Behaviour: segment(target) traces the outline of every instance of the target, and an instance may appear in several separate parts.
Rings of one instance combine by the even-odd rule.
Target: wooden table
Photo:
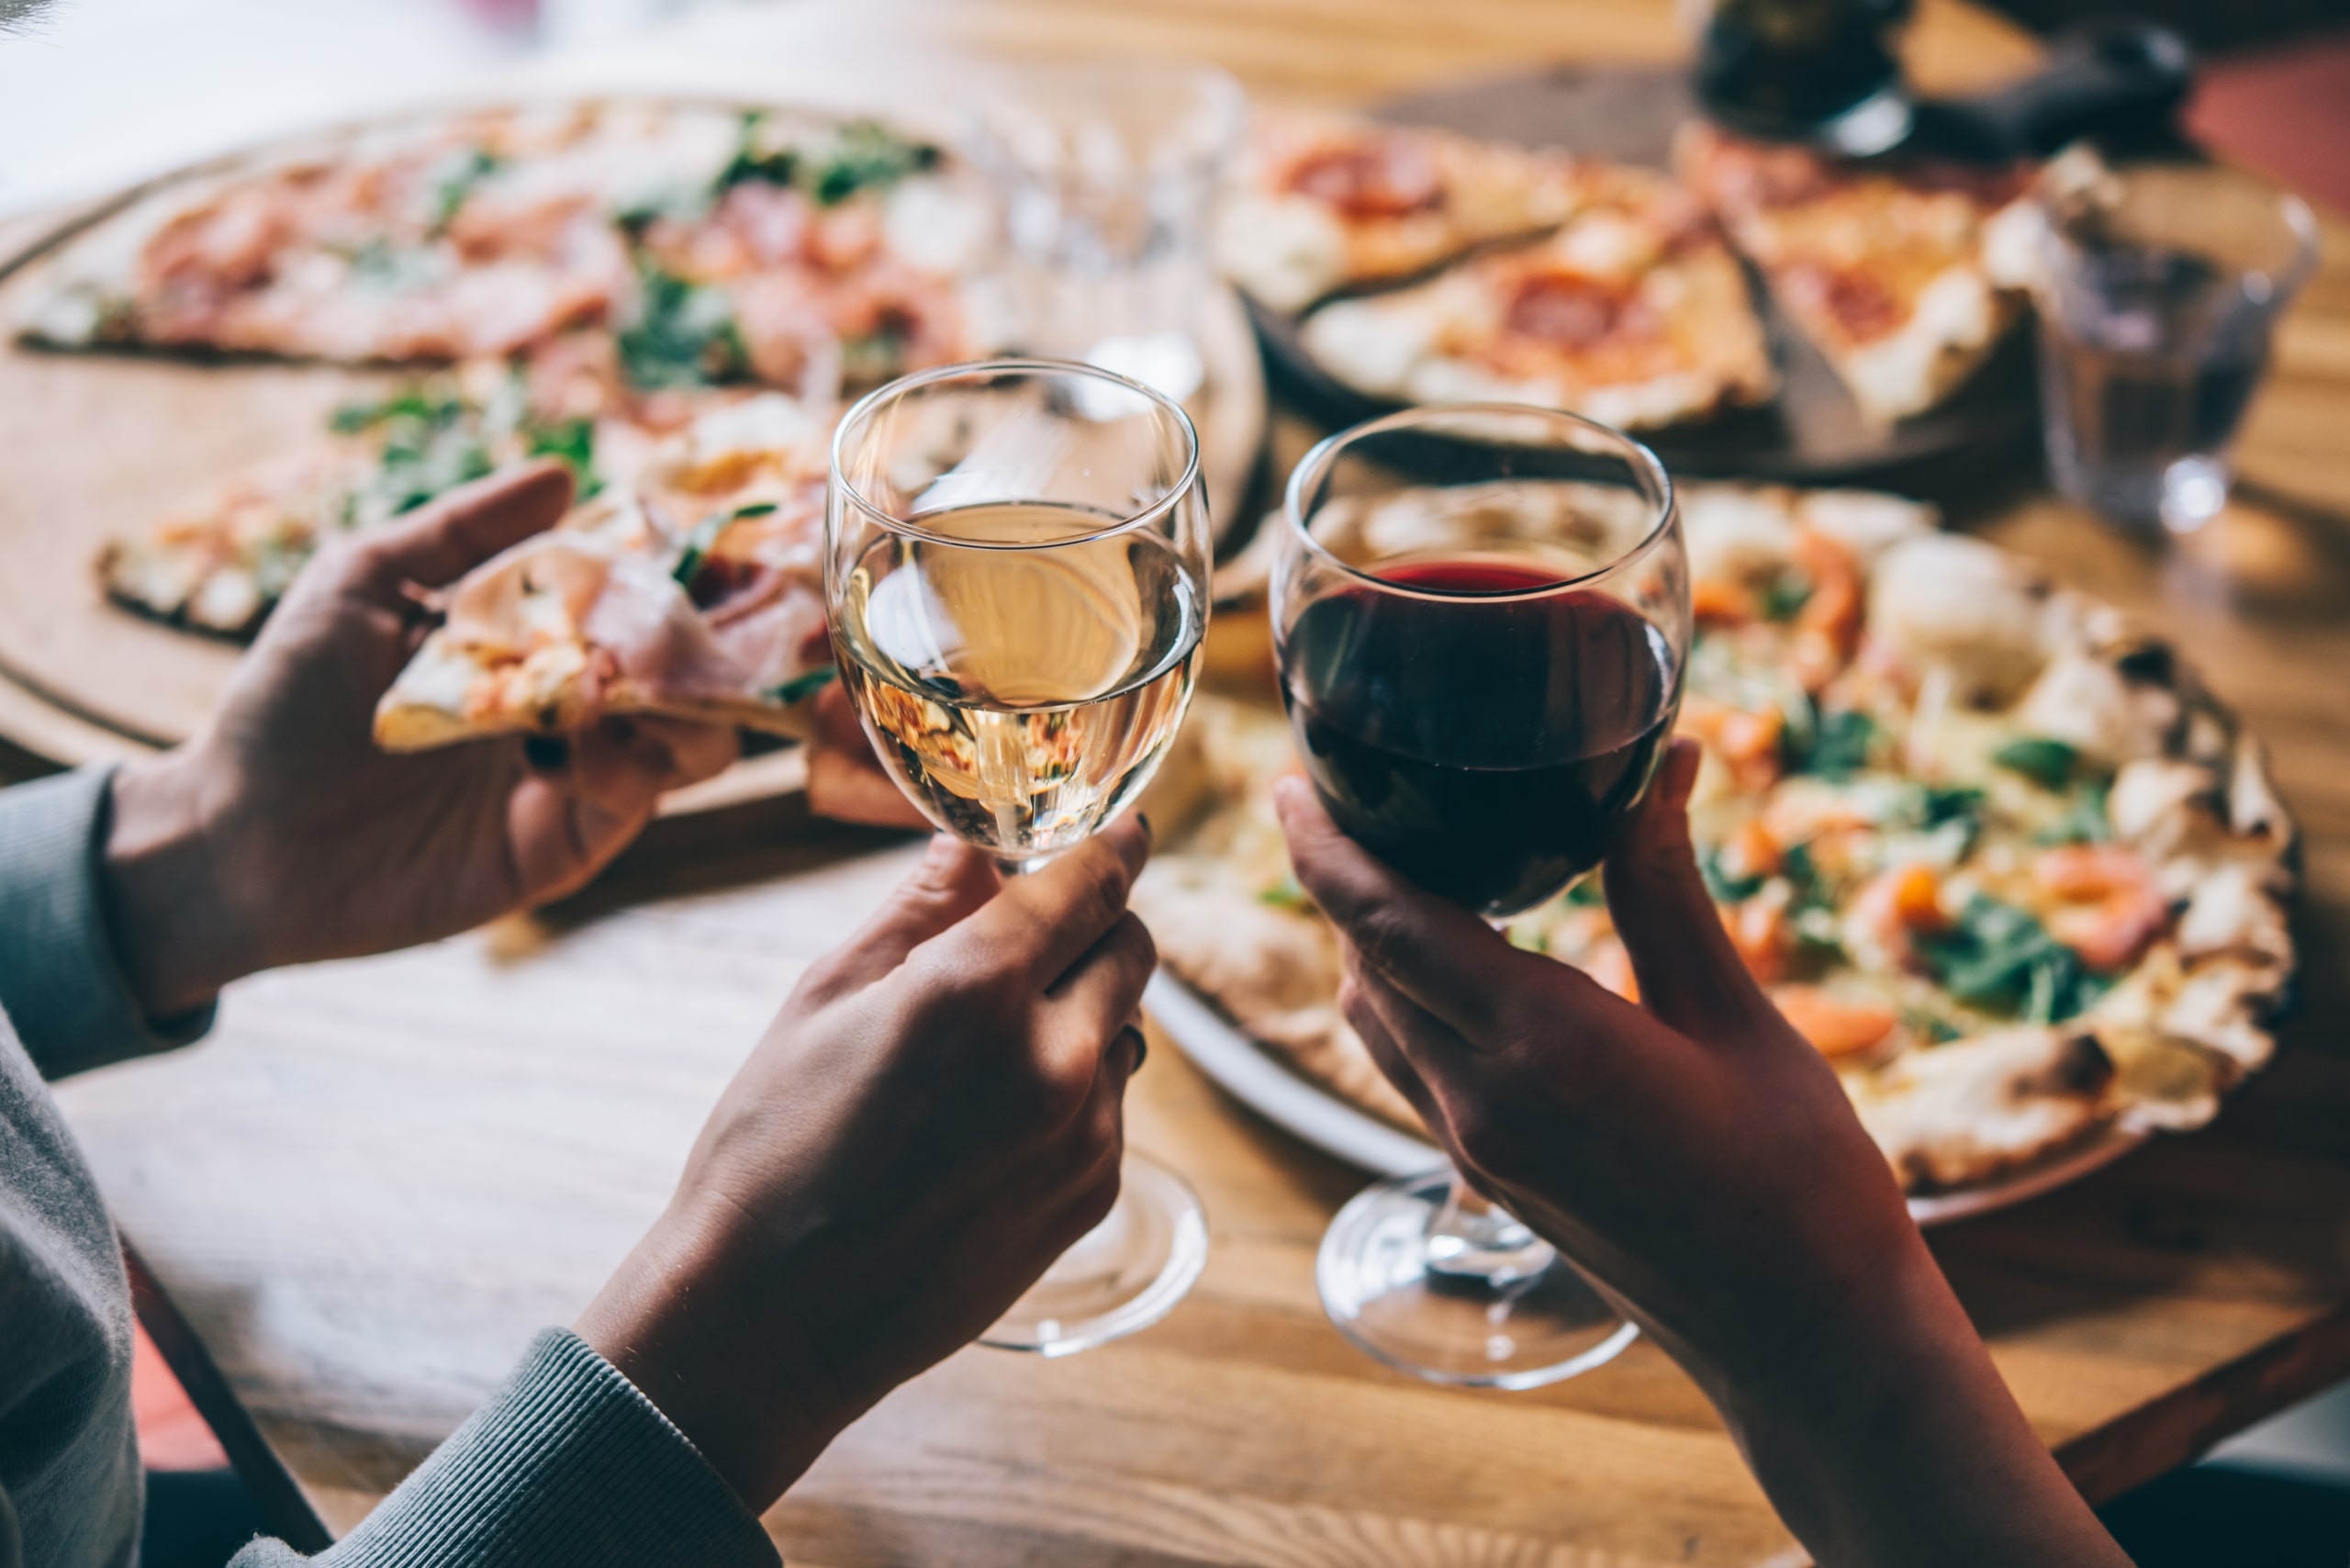
[[[358,1518],[498,1381],[538,1324],[569,1319],[660,1204],[706,1105],[802,964],[881,894],[907,855],[886,839],[827,830],[775,802],[676,823],[563,909],[408,954],[262,977],[233,988],[215,1038],[177,1058],[122,1067],[65,1086],[62,1098],[123,1224],[305,1495],[338,1531]],[[1161,1048],[1132,1094],[1131,1137],[1189,1173],[1209,1207],[1214,1251],[1197,1292],[1151,1333],[1061,1363],[970,1350],[901,1391],[845,1437],[768,1522],[795,1563],[1013,1564],[1545,1564],[1559,1568],[1801,1562],[1695,1389],[1651,1345],[1564,1386],[1517,1395],[1445,1391],[1382,1370],[1325,1325],[1311,1283],[1315,1242],[1359,1179],[1249,1117]],[[2168,628],[2274,745],[2282,785],[2308,831],[2304,1002],[2279,1059],[2205,1133],[2170,1139],[2026,1208],[1937,1233],[1936,1248],[2031,1418],[2092,1498],[2108,1498],[2350,1370],[2350,228],[2334,222],[2329,266],[2290,319],[2244,452],[2249,498],[2193,548],[2161,556],[2120,542],[2074,510],[2020,491],[1965,520]],[[1663,0],[870,0],[726,12],[662,42],[541,72],[543,81],[823,95],[901,43],[1055,55],[1174,50],[1223,61],[1262,94],[1357,100],[1554,58],[1668,59],[1682,46]],[[1920,72],[1942,85],[1986,80],[2030,60],[2030,44],[1999,23],[1948,2],[1925,6],[1916,37]]]

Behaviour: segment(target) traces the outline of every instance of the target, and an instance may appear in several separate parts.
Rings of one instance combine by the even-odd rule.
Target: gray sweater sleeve
[[[210,1026],[211,1008],[159,1024],[144,1017],[116,958],[98,872],[109,794],[107,771],[94,769],[0,790],[0,1568],[127,1568],[136,1560],[141,1486],[130,1417],[131,1313],[115,1235],[86,1165],[42,1081],[185,1044]],[[757,1522],[687,1440],[625,1378],[574,1334],[545,1330],[507,1385],[347,1538],[316,1560],[258,1540],[236,1559],[236,1568],[319,1562],[348,1568],[772,1568],[779,1557]]]
[[[156,1022],[145,1016],[122,973],[105,912],[97,859],[106,832],[111,769],[94,767],[0,790],[0,1001],[41,1076],[49,1080],[186,1044],[210,1028],[214,1011],[209,1005],[182,1017]]]
[[[776,1568],[781,1559],[756,1520],[685,1439],[633,1385],[576,1335],[553,1327],[543,1331],[507,1385],[346,1537],[316,1559],[305,1559],[275,1541],[255,1541],[229,1568],[292,1568],[307,1562],[330,1568]]]

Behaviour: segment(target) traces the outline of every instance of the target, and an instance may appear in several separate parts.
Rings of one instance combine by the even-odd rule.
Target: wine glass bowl
[[[878,756],[910,798],[938,826],[1017,867],[1049,856],[1097,832],[1141,791],[1172,739],[1188,703],[1206,618],[1209,531],[1193,431],[1180,408],[1152,390],[1091,367],[1042,361],[1004,361],[930,371],[885,386],[849,411],[836,434],[825,568],[838,667]]]
[[[1205,627],[1212,540],[1193,428],[1179,405],[1145,386],[1092,366],[1048,360],[1005,360],[931,369],[880,388],[847,411],[834,440],[824,565],[827,609],[840,677],[878,756],[912,801],[939,828],[992,855],[1008,876],[1026,873],[1110,823],[1144,789],[1177,734],[1191,695]],[[1067,1251],[981,1342],[1055,1356],[1080,1350],[1147,1327],[1182,1297],[1203,1267],[1207,1234],[1198,1200],[1177,1175],[1129,1151],[1111,1215]]]
[[[1492,403],[1413,409],[1342,431],[1311,452],[1290,478],[1272,584],[1272,623],[1283,699],[1304,767],[1326,810],[1348,834],[1415,882],[1498,921],[1559,896],[1604,859],[1651,783],[1678,711],[1692,629],[1687,564],[1671,483],[1654,454],[1628,436],[1569,414]],[[1576,1374],[1617,1355],[1636,1333],[1543,1239],[1439,1170],[1378,1184],[1349,1203],[1333,1223],[1317,1257],[1317,1283],[1332,1320],[1354,1343],[1385,1362],[1440,1382],[1527,1388]]]

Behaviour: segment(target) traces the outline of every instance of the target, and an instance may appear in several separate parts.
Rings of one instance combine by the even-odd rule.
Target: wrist
[[[230,895],[231,867],[199,758],[185,748],[120,767],[113,776],[98,869],[110,933],[126,978],[150,1018],[172,1018],[205,1005],[229,982],[265,966]]]
[[[576,1323],[574,1330],[635,1385],[688,1439],[753,1513],[767,1508],[806,1470],[863,1406],[822,1395],[786,1367],[780,1342],[789,1338],[788,1313],[778,1293],[748,1277],[741,1249],[729,1243],[721,1226],[700,1222],[673,1204],[623,1262]]]

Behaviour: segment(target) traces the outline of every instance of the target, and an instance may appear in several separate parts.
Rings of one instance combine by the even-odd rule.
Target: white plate
[[[1434,1146],[1357,1108],[1293,1070],[1234,1027],[1189,989],[1161,969],[1147,990],[1144,1002],[1160,1027],[1206,1076],[1249,1108],[1298,1138],[1340,1159],[1383,1177],[1408,1174],[1439,1166],[1445,1158]],[[2016,1204],[2078,1179],[2111,1162],[2146,1140],[2147,1131],[2117,1129],[2076,1151],[1998,1182],[1963,1192],[1909,1199],[1910,1214],[1921,1227],[1947,1223]]]

